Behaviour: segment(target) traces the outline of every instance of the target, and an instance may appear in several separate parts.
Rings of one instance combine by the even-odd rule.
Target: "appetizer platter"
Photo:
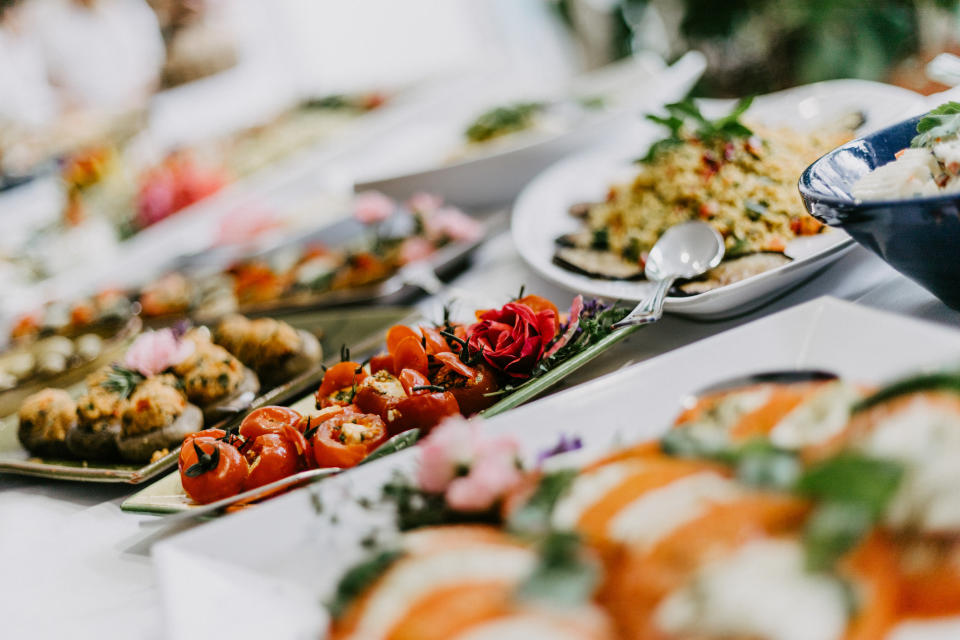
[[[409,312],[405,310],[385,309],[362,318],[318,314],[298,320],[298,327],[272,318],[249,319],[239,315],[226,316],[212,328],[185,325],[141,333],[118,359],[90,373],[82,383],[66,388],[43,388],[23,399],[15,413],[0,421],[0,472],[96,482],[142,482],[173,466],[185,435],[226,423],[234,416],[251,407],[280,402],[309,388],[321,373],[322,347],[316,335],[329,327],[331,338],[361,342],[365,334]]]
[[[668,68],[658,56],[645,56],[585,75],[561,95],[502,98],[497,103],[473,105],[470,110],[454,111],[448,106],[418,130],[414,139],[406,138],[411,132],[399,132],[384,142],[384,149],[404,150],[400,157],[391,158],[399,152],[384,153],[378,169],[368,168],[357,180],[357,190],[375,189],[397,198],[404,198],[418,190],[436,191],[465,207],[480,208],[506,204],[530,178],[560,156],[606,135],[634,119],[637,106],[676,99],[686,94],[705,68],[705,59],[697,52],[690,52]]]
[[[522,295],[498,309],[478,310],[473,323],[456,322],[447,315],[440,322],[393,325],[383,337],[385,350],[372,355],[366,362],[351,361],[345,350],[342,361],[326,369],[316,391],[288,406],[264,406],[247,413],[234,434],[214,429],[204,442],[217,444],[216,462],[204,457],[212,452],[182,448],[178,471],[136,494],[122,504],[124,509],[160,513],[187,510],[317,468],[347,469],[357,465],[391,439],[413,430],[424,436],[447,416],[496,415],[541,394],[570,373],[633,332],[635,328],[613,330],[610,326],[625,315],[629,309],[576,298],[568,312],[561,314],[553,303],[537,295]],[[265,444],[259,437],[269,432],[276,442],[276,462],[259,463]]]
[[[734,103],[713,101],[667,105],[668,115],[649,118],[670,133],[665,137],[651,130],[649,147],[626,150],[623,145],[564,160],[533,181],[517,199],[511,225],[521,255],[539,273],[560,284],[597,295],[630,300],[643,299],[651,288],[643,279],[644,257],[663,230],[683,220],[705,219],[724,236],[728,258],[703,278],[675,286],[666,302],[666,311],[713,318],[744,312],[808,278],[853,246],[847,234],[826,228],[806,214],[796,190],[796,181],[807,164],[860,131],[874,128],[922,105],[920,97],[903,89],[862,81],[830,81]]]
[[[284,628],[331,637],[441,637],[511,631],[571,638],[672,637],[883,638],[933,638],[956,632],[955,570],[949,561],[954,492],[949,446],[957,426],[956,373],[904,375],[960,355],[960,339],[947,329],[823,298],[705,340],[480,425],[458,419],[441,424],[413,451],[162,542],[153,553],[164,589],[179,591],[168,611],[171,629],[190,628],[199,613],[187,604],[207,581],[229,573],[235,597],[282,587],[287,605],[275,600],[259,610],[265,621],[282,615]],[[244,551],[257,538],[292,551],[255,556]],[[877,349],[892,331],[905,338],[910,346]],[[750,380],[741,376],[764,371],[782,372]],[[741,347],[747,336],[756,348],[746,352]]]

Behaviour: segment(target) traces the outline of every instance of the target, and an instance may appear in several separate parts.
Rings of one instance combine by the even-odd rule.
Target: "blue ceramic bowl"
[[[825,155],[806,169],[799,181],[799,189],[808,212],[823,223],[844,229],[859,243],[875,253],[900,272],[922,285],[952,308],[960,309],[960,194],[886,201],[856,201],[851,194],[852,187],[859,178],[876,167],[894,160],[896,152],[908,146],[915,135],[918,116],[848,143]]]

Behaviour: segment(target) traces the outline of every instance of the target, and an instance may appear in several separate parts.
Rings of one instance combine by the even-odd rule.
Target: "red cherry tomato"
[[[420,339],[416,337],[407,337],[402,340],[392,352],[394,357],[394,364],[395,370],[412,369],[427,375],[429,371],[429,363],[426,351],[421,343]]]
[[[275,406],[266,406],[251,411],[242,421],[239,428],[239,434],[246,439],[254,439],[259,436],[269,433],[278,433],[282,431],[284,426],[298,427],[302,419],[301,413],[287,407]]]
[[[378,415],[354,413],[347,411],[322,423],[313,438],[313,446],[316,463],[321,467],[338,467],[345,468],[355,466],[386,439],[386,429],[383,421]]]
[[[386,371],[391,374],[396,375],[394,368],[394,358],[392,354],[388,353],[384,353],[376,355],[371,358],[370,365],[371,374],[375,374],[381,371]]]
[[[323,408],[333,405],[350,405],[353,400],[353,385],[358,385],[368,376],[360,364],[355,362],[345,361],[330,367],[326,372],[316,395],[316,403],[318,408]]]
[[[414,391],[415,387],[429,386],[431,384],[429,379],[424,375],[418,371],[411,369],[403,369],[400,374],[399,378],[404,390],[408,395],[412,395],[416,393],[423,393],[423,390],[418,391]]]
[[[397,346],[404,340],[408,338],[413,338],[420,342],[420,335],[413,329],[404,325],[394,325],[386,333],[386,344],[388,353],[395,354]]]
[[[188,496],[198,503],[206,504],[240,493],[248,474],[248,465],[246,460],[236,447],[226,442],[207,435],[197,434],[186,439],[180,453],[178,464],[182,485]]]
[[[449,392],[433,392],[413,395],[398,402],[387,423],[388,432],[391,436],[413,428],[419,428],[423,436],[447,416],[459,414],[459,406],[453,394]]]
[[[255,438],[246,453],[249,463],[249,472],[243,484],[244,491],[260,487],[297,473],[302,467],[302,451],[298,452],[295,444],[287,437],[278,433],[265,433]],[[302,438],[302,434],[294,430]]]

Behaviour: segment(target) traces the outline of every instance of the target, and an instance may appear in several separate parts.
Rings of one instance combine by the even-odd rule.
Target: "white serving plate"
[[[473,104],[461,109],[446,108],[412,126],[377,141],[382,150],[379,165],[368,163],[355,182],[355,191],[376,190],[401,200],[419,191],[442,194],[446,200],[462,207],[482,209],[508,204],[531,178],[561,157],[629,127],[645,111],[680,98],[687,93],[705,69],[705,59],[699,52],[690,52],[668,68],[657,58],[649,56],[620,64],[617,68],[595,72],[574,85],[577,95],[604,95],[620,93],[615,104],[595,114],[585,114],[558,131],[514,135],[457,161],[450,161],[451,154],[463,147],[463,131],[469,121],[488,108],[520,99],[545,99],[536,95],[502,97],[492,104]]]
[[[650,283],[598,279],[569,271],[553,263],[556,237],[579,229],[581,223],[568,214],[569,206],[579,202],[596,202],[604,199],[610,184],[631,179],[636,173],[634,159],[643,155],[649,144],[663,136],[661,128],[649,125],[643,138],[573,156],[554,165],[531,182],[518,197],[513,210],[512,234],[519,253],[530,266],[544,277],[574,291],[606,298],[639,301],[653,291]],[[922,97],[914,92],[884,84],[859,80],[835,80],[799,87],[757,98],[746,117],[774,126],[787,125],[797,128],[809,128],[856,110],[864,111],[867,122],[858,133],[874,129],[925,109]],[[704,293],[687,297],[668,297],[664,306],[667,312],[713,319],[745,313],[798,285],[853,248],[852,239],[843,231],[831,229],[819,236],[798,239],[788,245],[786,253],[794,261],[748,279]],[[732,103],[728,101],[703,101],[706,113],[723,113]]]
[[[582,434],[588,449],[601,450],[615,443],[651,439],[666,430],[685,395],[713,382],[748,373],[789,368],[822,368],[855,380],[878,383],[910,372],[955,363],[960,357],[960,333],[947,328],[829,298],[820,298],[728,331],[560,393],[488,421],[490,431],[512,433],[522,441],[528,456],[555,443],[560,434]],[[345,569],[363,555],[357,541],[386,521],[383,515],[356,506],[355,496],[376,497],[384,481],[397,469],[412,467],[417,451],[409,450],[259,506],[182,533],[155,545],[153,555],[165,608],[166,631],[170,637],[187,638],[252,633],[250,625],[271,630],[271,638],[318,637],[326,618],[319,603]],[[897,634],[898,640],[935,640],[960,637],[960,620],[904,625]],[[256,616],[237,615],[238,603],[255,603]],[[324,504],[323,515],[316,514],[315,501]]]

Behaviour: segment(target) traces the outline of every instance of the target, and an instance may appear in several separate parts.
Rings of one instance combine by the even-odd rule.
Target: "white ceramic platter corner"
[[[676,350],[488,420],[488,430],[511,433],[520,439],[528,456],[555,443],[560,434],[581,434],[588,448],[599,450],[615,442],[632,442],[656,437],[669,425],[685,395],[708,384],[737,375],[794,367],[828,369],[848,378],[871,383],[960,360],[960,332],[829,298],[820,298]],[[376,497],[384,481],[398,469],[410,469],[417,452],[411,449],[321,483],[169,538],[154,547],[154,559],[166,611],[167,631],[171,637],[201,637],[204,629],[216,629],[218,635],[250,633],[248,616],[237,615],[237,603],[256,601],[257,626],[268,629],[277,624],[273,637],[319,637],[325,616],[319,603],[345,569],[363,554],[357,541],[385,522],[385,515],[358,506],[355,497]],[[960,627],[954,625],[940,635],[925,630],[897,635],[900,640],[925,640],[960,637]]]
[[[381,139],[379,159],[368,162],[354,184],[357,191],[372,189],[402,200],[419,191],[439,193],[448,201],[462,207],[480,209],[508,204],[531,178],[561,157],[610,136],[639,119],[642,113],[660,104],[678,99],[687,93],[703,72],[706,60],[697,52],[691,52],[669,67],[656,57],[641,57],[591,74],[573,87],[573,92],[583,96],[599,95],[614,98],[608,107],[591,114],[587,113],[557,131],[513,135],[457,161],[450,161],[451,154],[463,148],[463,130],[476,115],[494,106],[522,99],[544,99],[537,95],[497,99],[491,103],[456,109],[450,105],[414,126],[409,126]]]
[[[559,162],[542,173],[523,190],[514,206],[511,225],[514,241],[521,255],[530,266],[545,277],[574,291],[606,298],[639,301],[652,289],[648,283],[597,279],[569,271],[553,263],[556,238],[579,228],[581,222],[568,215],[568,208],[575,203],[602,201],[611,183],[630,180],[636,172],[633,159],[642,156],[649,144],[663,135],[651,124],[644,139],[580,154]],[[854,111],[863,111],[867,122],[858,133],[878,128],[925,109],[921,95],[898,87],[861,80],[835,80],[799,87],[757,98],[746,117],[770,125],[809,129]],[[687,297],[667,297],[665,307],[668,312],[705,318],[717,318],[745,313],[808,279],[853,247],[852,239],[840,230],[831,229],[819,236],[799,239],[789,245],[786,252],[791,262],[748,279],[704,293]],[[703,101],[705,112],[723,113],[732,103],[728,101]]]

